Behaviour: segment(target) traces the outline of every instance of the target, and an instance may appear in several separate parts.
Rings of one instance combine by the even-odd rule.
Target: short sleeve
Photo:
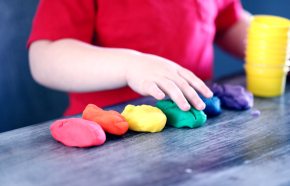
[[[94,0],[40,0],[34,19],[29,39],[27,45],[28,47],[33,41],[44,39],[54,41],[60,39],[67,38],[71,38],[83,41],[89,43],[91,43],[93,39],[95,20],[95,5]]]
[[[218,0],[219,8],[217,17],[215,21],[217,32],[217,33],[225,31],[238,21],[240,17],[243,10],[241,3],[239,0]]]

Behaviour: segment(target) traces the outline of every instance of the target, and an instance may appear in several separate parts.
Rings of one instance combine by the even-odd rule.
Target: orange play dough
[[[128,124],[124,117],[119,113],[115,111],[111,110],[110,111],[106,111],[93,104],[89,104],[84,110],[82,115],[83,119],[85,119],[96,122],[97,123],[103,128],[105,132],[116,135],[121,135],[125,134],[128,130]]]

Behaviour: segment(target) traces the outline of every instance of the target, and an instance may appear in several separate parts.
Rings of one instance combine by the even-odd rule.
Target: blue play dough
[[[206,108],[203,110],[208,117],[213,117],[218,115],[221,114],[222,110],[221,109],[221,103],[219,98],[215,96],[214,96],[211,98],[205,98],[204,96],[200,95],[199,95],[200,97],[206,105]]]

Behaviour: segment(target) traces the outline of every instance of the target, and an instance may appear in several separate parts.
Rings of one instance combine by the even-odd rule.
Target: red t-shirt
[[[40,0],[37,12],[34,19],[32,30],[28,43],[28,45],[34,41],[44,39],[53,41],[64,38],[72,38],[76,39],[99,46],[108,47],[115,47],[134,49],[146,53],[158,55],[171,60],[192,71],[203,80],[212,78],[213,64],[213,43],[218,32],[222,32],[228,28],[238,20],[242,9],[241,5],[239,0],[158,0]],[[65,115],[80,114],[88,103],[93,103],[101,107],[119,103],[128,100],[136,98],[140,96],[128,87],[118,89],[87,93],[69,93],[70,103]]]

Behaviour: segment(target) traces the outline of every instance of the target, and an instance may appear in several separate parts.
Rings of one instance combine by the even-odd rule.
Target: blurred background
[[[55,91],[39,86],[33,81],[29,71],[28,60],[26,45],[26,41],[29,35],[33,17],[39,0],[0,0],[0,90],[0,132],[2,132],[30,125],[57,118],[61,116],[68,103],[67,97],[64,93]],[[254,14],[268,14],[277,15],[290,18],[290,12],[288,6],[289,0],[279,0],[275,1],[271,0],[242,0],[242,3],[246,10]],[[228,55],[215,46],[215,79],[217,79],[237,73],[243,72],[242,63],[243,61]]]

